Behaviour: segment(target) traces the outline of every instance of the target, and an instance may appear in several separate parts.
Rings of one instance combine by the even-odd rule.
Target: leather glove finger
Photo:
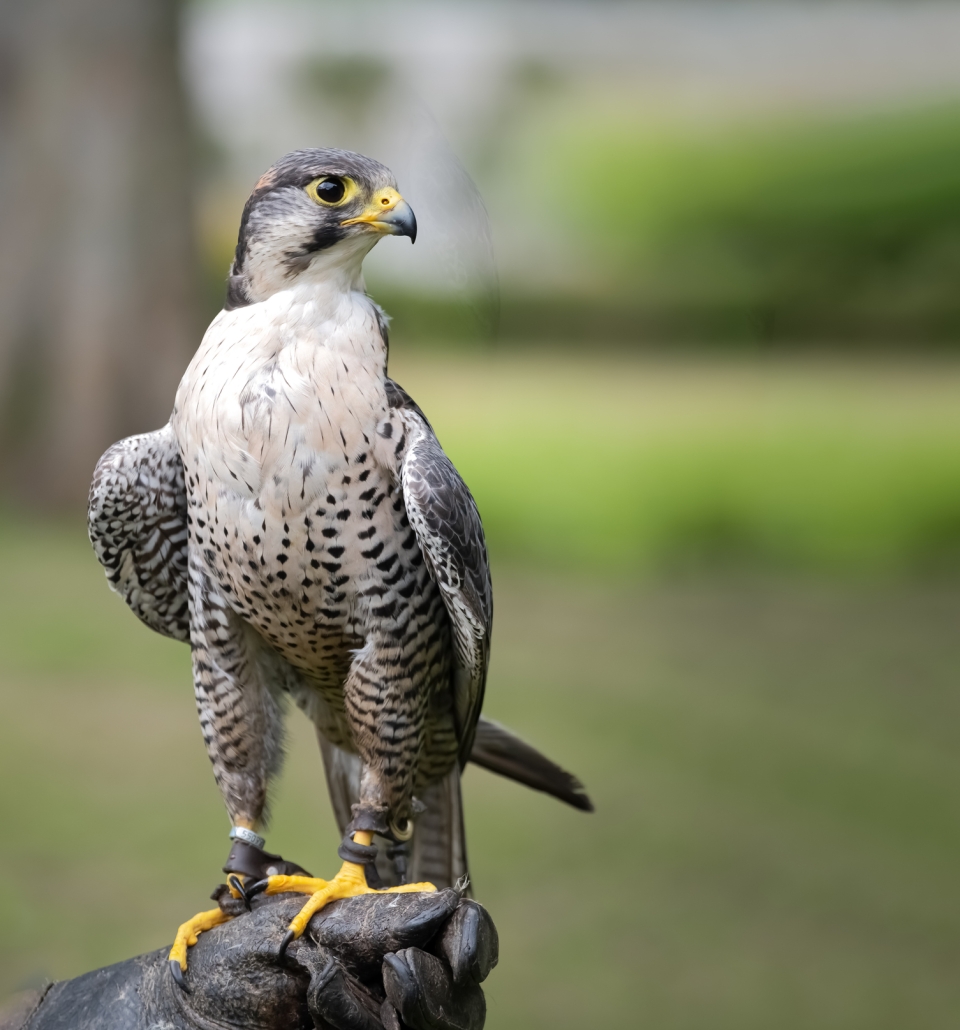
[[[350,974],[333,954],[324,948],[318,948],[310,955],[311,975],[307,995],[308,1010],[316,1026],[338,1030],[383,1030],[379,1015],[381,1003],[358,979]]]
[[[456,891],[449,889],[430,893],[411,893],[362,896],[342,901],[320,911],[311,921],[308,932],[309,937],[341,956],[350,967],[379,979],[381,963],[385,954],[416,946],[423,947],[440,932],[462,902]]]
[[[477,902],[470,899],[462,899],[458,907],[444,927],[437,942],[430,950],[447,961],[451,969],[454,981],[457,985],[482,983],[497,964],[499,943],[497,930],[487,910]]]
[[[447,964],[439,958],[415,947],[384,956],[383,981],[389,1005],[399,1013],[404,1023],[414,1030],[481,1030],[484,1024],[486,1011],[485,1000],[482,990],[473,982],[457,985]],[[382,1010],[383,1025],[391,1030],[391,1015],[384,1006]]]

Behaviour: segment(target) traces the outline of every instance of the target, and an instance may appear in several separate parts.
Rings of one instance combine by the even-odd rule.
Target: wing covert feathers
[[[157,431],[128,438],[109,447],[96,466],[88,500],[88,533],[97,557],[105,569],[111,589],[120,594],[134,613],[153,630],[182,641],[189,641],[187,566],[188,524],[183,466],[170,424]]]
[[[580,810],[590,812],[595,810],[580,781],[501,725],[485,718],[479,719],[470,760],[475,764],[532,788],[549,794]]]
[[[489,655],[493,613],[492,589],[483,528],[473,497],[440,445],[423,413],[399,386],[388,379],[388,398],[403,426],[403,436],[397,445],[400,477],[406,511],[422,553],[442,593],[444,603],[453,631],[456,653],[454,708],[460,745],[460,766],[468,760],[483,698]]]

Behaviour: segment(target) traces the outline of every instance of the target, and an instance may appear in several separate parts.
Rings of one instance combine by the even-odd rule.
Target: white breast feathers
[[[235,494],[266,512],[301,510],[325,489],[331,478],[370,439],[387,408],[384,386],[386,352],[373,303],[362,293],[350,291],[325,296],[313,285],[276,293],[265,301],[219,314],[209,328],[178,389],[173,422],[189,478],[192,469],[213,488]]]

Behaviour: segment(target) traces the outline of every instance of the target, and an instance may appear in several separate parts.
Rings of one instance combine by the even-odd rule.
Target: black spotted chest
[[[337,482],[298,510],[271,514],[222,491],[218,497],[210,541],[203,554],[234,609],[294,664],[317,675],[329,670],[334,680],[340,679],[351,652],[362,645],[369,633],[402,622],[408,605],[434,586],[426,571],[415,535],[410,527],[398,485],[385,471],[367,463],[363,466],[337,469]]]

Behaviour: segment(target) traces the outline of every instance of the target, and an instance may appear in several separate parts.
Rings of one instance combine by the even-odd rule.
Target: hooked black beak
[[[412,243],[415,243],[417,232],[417,222],[414,212],[408,203],[401,199],[400,203],[384,216],[380,217],[379,221],[391,227],[393,234],[410,238]]]

